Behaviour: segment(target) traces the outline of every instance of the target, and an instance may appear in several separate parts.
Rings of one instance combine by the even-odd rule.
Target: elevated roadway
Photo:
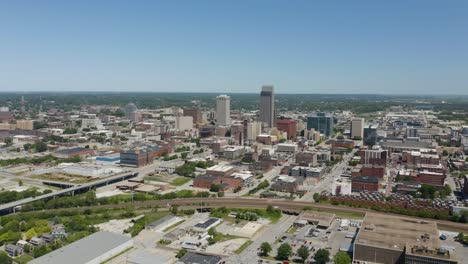
[[[117,182],[129,179],[137,176],[139,172],[127,172],[97,180],[92,182],[74,186],[35,197],[26,198],[21,200],[16,201],[0,205],[0,215],[4,215],[6,214],[13,213],[17,210],[21,208],[22,205],[33,202],[44,200],[52,199],[56,197],[67,195],[73,195],[81,193],[86,192],[94,188],[100,187]]]

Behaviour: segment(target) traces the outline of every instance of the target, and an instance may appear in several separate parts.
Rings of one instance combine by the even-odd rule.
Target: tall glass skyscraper
[[[260,106],[260,110],[259,121],[260,121],[265,124],[270,128],[275,126],[276,115],[275,106],[274,91],[274,87],[272,86],[263,86],[262,89],[261,93]]]

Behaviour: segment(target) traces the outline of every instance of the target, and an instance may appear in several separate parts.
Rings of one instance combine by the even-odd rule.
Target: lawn
[[[250,240],[247,241],[241,245],[238,249],[234,251],[235,254],[239,254],[241,253],[249,246],[254,242]]]
[[[292,226],[287,230],[287,234],[288,233],[292,234],[296,232],[297,228],[296,226]]]
[[[20,264],[24,264],[32,260],[33,258],[33,257],[27,254],[23,254],[23,255],[14,259],[14,261],[15,261]]]
[[[179,178],[174,179],[171,183],[171,185],[175,186],[179,186],[183,185],[191,180],[190,178],[181,177]]]

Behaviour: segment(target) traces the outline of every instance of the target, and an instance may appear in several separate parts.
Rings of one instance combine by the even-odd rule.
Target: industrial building
[[[119,254],[133,246],[133,240],[131,237],[105,231],[100,231],[95,233],[52,252],[31,261],[30,264],[61,264],[65,263],[70,264],[99,264]]]
[[[436,223],[432,221],[409,218],[403,216],[387,215],[368,213],[365,217],[354,244],[354,261],[373,263],[382,263],[386,264],[403,263],[457,263],[453,255],[440,248],[439,234]],[[437,252],[443,252],[443,254],[437,254]]]

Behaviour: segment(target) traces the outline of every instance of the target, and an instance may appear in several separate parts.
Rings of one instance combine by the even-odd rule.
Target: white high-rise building
[[[353,118],[351,122],[351,138],[355,138],[358,137],[362,139],[363,139],[364,129],[364,119],[362,118]]]
[[[262,89],[261,93],[260,106],[260,111],[259,120],[264,123],[270,128],[275,126],[276,114],[275,108],[274,87],[272,86],[263,86]]]
[[[246,139],[255,141],[258,135],[260,135],[262,132],[262,126],[260,122],[251,122],[247,124],[247,132]]]
[[[216,98],[216,115],[217,123],[218,125],[229,126],[231,125],[230,114],[230,97],[226,95],[221,95]]]

